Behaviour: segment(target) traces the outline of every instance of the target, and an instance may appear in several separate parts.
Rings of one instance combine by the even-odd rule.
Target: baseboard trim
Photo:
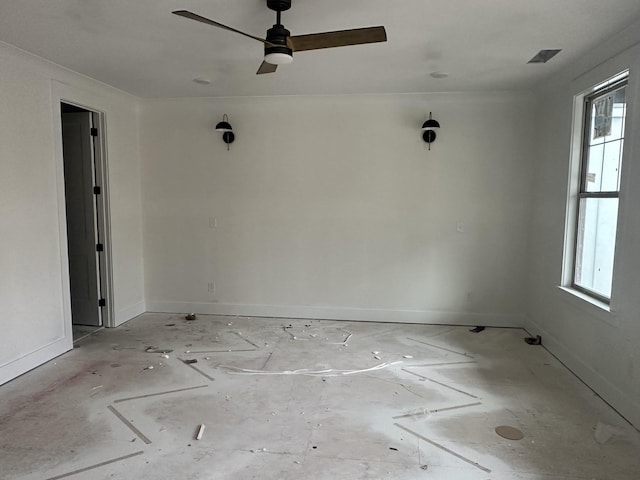
[[[525,314],[497,314],[458,312],[375,309],[346,308],[284,305],[259,305],[158,301],[147,302],[147,311],[161,313],[197,313],[202,314],[259,317],[271,317],[338,320],[402,323],[463,325],[480,325],[492,327],[523,327],[526,319]]]
[[[43,347],[5,364],[0,367],[0,386],[35,368],[40,366],[56,357],[60,356],[73,348],[73,342],[71,336],[62,337]]]
[[[640,403],[611,383],[578,357],[562,343],[556,340],[552,335],[533,320],[528,318],[526,329],[532,334],[542,336],[543,344],[547,350],[559,359],[565,366],[598,395],[636,428],[640,430]]]

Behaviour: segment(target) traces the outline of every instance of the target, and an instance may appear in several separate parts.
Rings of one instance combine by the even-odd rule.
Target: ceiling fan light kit
[[[287,39],[290,35],[290,31],[279,24],[280,19],[278,14],[278,23],[268,30],[264,51],[264,61],[273,65],[291,64],[293,60],[293,51],[287,44]]]
[[[269,52],[265,51],[264,61],[273,65],[278,65],[289,64],[293,62],[293,57],[291,53],[283,52],[271,51]]]
[[[428,145],[428,149],[430,150],[431,143],[433,143],[437,136],[435,130],[440,128],[440,125],[438,121],[432,118],[432,111],[429,114],[429,119],[424,122],[421,128],[423,132],[423,139]]]
[[[295,36],[291,36],[289,31],[281,24],[281,13],[291,8],[291,0],[266,0],[267,8],[276,11],[276,24],[267,31],[266,39],[255,36],[218,22],[185,10],[172,11],[173,14],[236,33],[260,42],[264,45],[264,59],[256,74],[260,75],[275,72],[278,65],[288,64],[293,62],[293,52],[381,42],[387,42],[386,29],[382,26],[370,27]]]

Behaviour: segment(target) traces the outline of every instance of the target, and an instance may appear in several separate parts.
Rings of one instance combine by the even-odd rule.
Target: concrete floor
[[[101,330],[77,343],[74,350],[0,388],[0,475],[1,479],[184,479],[330,479],[557,480],[561,479],[636,480],[640,479],[640,435],[541,347],[523,343],[526,332],[516,329],[487,329],[479,334],[460,327],[202,316],[191,322],[178,315],[145,314],[117,329]],[[517,442],[498,436],[494,429],[503,424],[521,429],[525,437]],[[173,351],[167,354],[146,352],[149,346]],[[194,440],[200,424],[206,424],[202,440]],[[183,360],[198,360],[189,366]]]
[[[90,326],[86,325],[81,325],[73,324],[72,326],[73,342],[77,342],[94,333],[103,327]]]

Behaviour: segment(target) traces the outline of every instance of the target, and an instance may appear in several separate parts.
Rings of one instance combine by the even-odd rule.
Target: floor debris
[[[173,350],[171,349],[163,348],[159,348],[154,346],[150,346],[146,348],[145,352],[148,353],[152,353],[165,354],[173,352]]]
[[[538,335],[534,337],[528,337],[524,339],[527,344],[532,345],[541,345],[542,343],[541,337],[542,336]]]
[[[470,332],[475,333],[479,333],[485,330],[486,327],[484,326],[476,326],[476,327],[469,330]]]
[[[197,440],[201,440],[203,436],[205,428],[205,424],[201,424],[199,428],[195,439]]]
[[[198,362],[198,360],[196,359],[188,359],[184,360],[184,363],[189,364],[194,364]]]
[[[194,313],[190,313],[185,316],[185,320],[190,321],[196,320],[196,314]]]

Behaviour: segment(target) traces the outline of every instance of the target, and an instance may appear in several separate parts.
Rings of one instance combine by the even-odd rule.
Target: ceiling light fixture
[[[228,116],[224,113],[222,122],[217,123],[215,130],[222,133],[222,138],[227,145],[229,151],[229,145],[234,142],[235,138],[232,128],[228,120]]]
[[[423,139],[428,145],[430,151],[430,146],[435,140],[437,135],[436,134],[435,129],[439,129],[440,125],[438,121],[432,118],[432,114],[430,111],[429,115],[429,119],[424,122],[421,128],[423,132]]]

